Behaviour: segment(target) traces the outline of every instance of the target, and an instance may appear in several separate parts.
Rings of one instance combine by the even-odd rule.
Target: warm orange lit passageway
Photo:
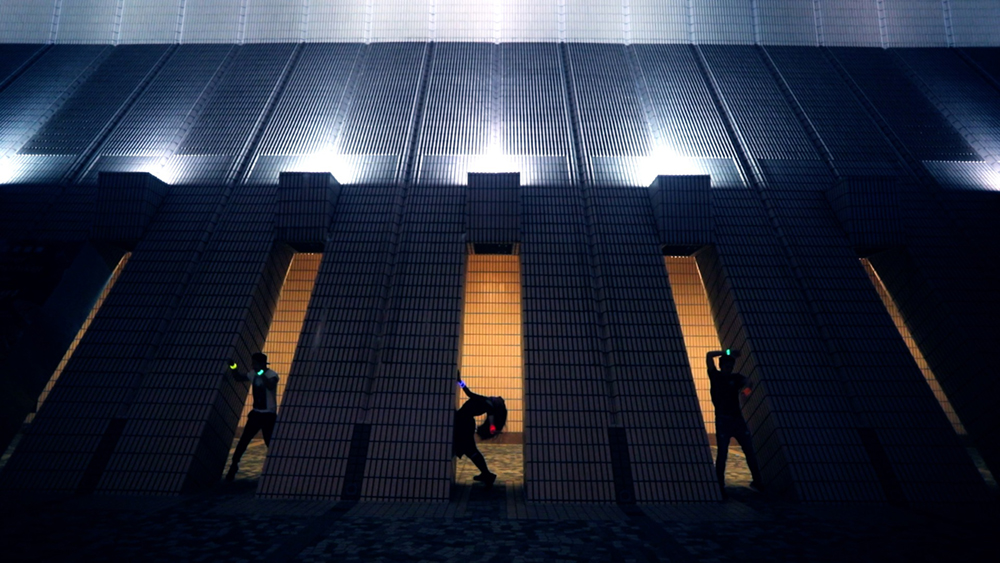
[[[275,311],[263,349],[268,358],[269,367],[279,374],[279,380],[276,399],[280,409],[284,389],[287,383],[289,373],[322,257],[322,253],[296,253],[292,259],[281,289]],[[247,414],[252,407],[252,394],[248,394],[246,403],[240,418],[240,424],[245,423]]]
[[[672,292],[691,369],[702,414],[710,440],[714,440],[715,433],[714,412],[710,394],[710,383],[708,378],[705,359],[707,352],[721,348],[711,312],[707,294],[695,258],[688,256],[666,256],[665,261]]]
[[[460,366],[463,378],[474,392],[488,396],[503,396],[508,409],[508,420],[504,433],[509,439],[523,433],[522,329],[520,271],[518,255],[484,255],[468,254]],[[464,403],[465,396],[461,395],[459,404]]]
[[[966,432],[951,404],[923,356],[908,328],[895,302],[868,259],[860,258],[863,265],[899,332],[941,406],[956,432],[964,436]]]
[[[36,411],[40,408],[53,388],[102,305],[120,276],[132,253],[125,253],[113,271],[108,281],[88,315],[39,397],[37,402]],[[28,415],[26,421],[30,422],[34,417],[34,413]]]

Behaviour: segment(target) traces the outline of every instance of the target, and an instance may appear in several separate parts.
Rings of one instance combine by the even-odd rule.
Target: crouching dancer
[[[239,462],[251,440],[255,437],[258,431],[262,432],[265,444],[269,446],[270,440],[276,421],[276,393],[279,376],[275,371],[267,368],[267,356],[262,353],[254,353],[252,357],[252,370],[244,374],[240,373],[235,362],[230,365],[230,372],[233,378],[238,381],[250,381],[253,400],[253,409],[248,415],[243,432],[233,454],[232,462],[226,477],[226,481],[233,481],[239,469]]]
[[[481,439],[491,439],[501,432],[506,421],[507,412],[504,400],[500,397],[485,397],[472,392],[460,378],[457,384],[469,398],[455,414],[454,425],[453,454],[459,457],[467,456],[480,471],[473,479],[480,481],[488,486],[492,486],[498,476],[490,472],[484,457],[478,448],[474,437],[478,433]],[[477,428],[475,417],[486,413],[487,417],[485,422]]]

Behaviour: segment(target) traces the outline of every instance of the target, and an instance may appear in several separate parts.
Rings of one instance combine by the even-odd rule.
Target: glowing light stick
[[[229,368],[233,370],[237,369],[238,366],[236,362],[233,362],[233,363],[229,365]]]
[[[263,375],[265,371],[266,370],[260,369],[262,370],[258,370],[257,375]]]

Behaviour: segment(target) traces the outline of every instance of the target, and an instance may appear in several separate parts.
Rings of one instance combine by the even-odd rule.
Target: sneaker
[[[486,475],[487,474],[482,473],[474,476],[473,475],[473,480],[478,481],[483,481]]]
[[[225,477],[226,481],[230,482],[234,481],[236,475],[239,469],[239,464],[233,463],[230,468]]]
[[[749,488],[754,491],[759,493],[763,493],[763,485],[756,481],[752,481],[749,485]]]
[[[497,479],[497,475],[490,473],[488,474],[484,474],[474,477],[474,479],[478,480],[484,483],[487,487],[491,487]]]

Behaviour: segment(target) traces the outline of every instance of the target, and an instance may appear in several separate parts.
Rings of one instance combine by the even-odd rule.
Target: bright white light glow
[[[695,159],[679,156],[667,147],[659,146],[653,149],[652,155],[641,157],[638,166],[638,185],[648,187],[660,175],[695,175],[706,174]]]
[[[989,187],[994,191],[1000,191],[1000,174],[993,172],[987,179]]]
[[[9,157],[0,158],[0,183],[8,183],[16,177],[20,170],[20,165],[11,158]]]
[[[477,155],[470,157],[468,172],[479,173],[491,173],[520,172],[516,162],[507,155],[504,154],[498,145],[491,144],[486,153],[482,155]]]
[[[179,172],[178,167],[178,163],[169,157],[163,157],[158,164],[146,165],[135,171],[140,172],[145,172],[149,173],[157,178],[161,181],[167,184],[173,184]]]
[[[338,154],[332,146],[301,158],[295,164],[293,171],[300,172],[327,172],[332,174],[338,183],[345,184],[355,183],[357,174],[354,166],[344,155]]]

